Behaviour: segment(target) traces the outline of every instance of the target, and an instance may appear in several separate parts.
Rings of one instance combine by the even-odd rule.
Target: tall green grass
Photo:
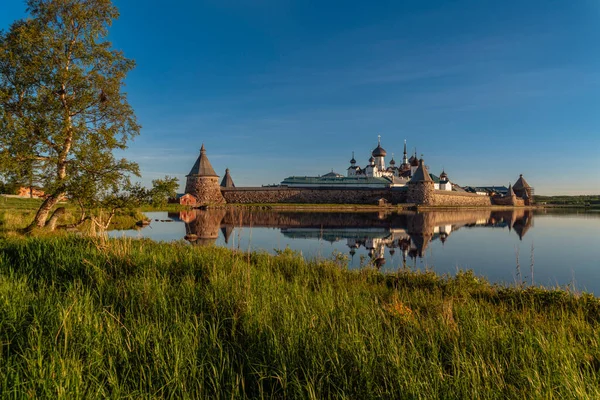
[[[0,388],[3,398],[243,398],[247,397],[310,398],[600,398],[600,300],[590,295],[578,295],[559,290],[505,288],[493,286],[467,272],[451,277],[405,270],[385,275],[371,269],[350,272],[338,262],[307,262],[290,250],[274,256],[263,253],[238,253],[220,248],[196,248],[183,243],[89,239],[66,236],[45,238],[0,238]]]

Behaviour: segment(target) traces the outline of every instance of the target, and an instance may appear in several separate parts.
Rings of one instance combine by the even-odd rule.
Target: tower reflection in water
[[[403,262],[423,257],[429,244],[437,239],[444,243],[448,241],[453,232],[465,227],[502,227],[514,231],[521,240],[533,225],[533,211],[521,209],[502,211],[479,210],[471,211],[447,211],[383,213],[379,212],[341,213],[254,210],[239,208],[192,210],[169,214],[170,218],[184,222],[186,233],[185,239],[191,243],[203,246],[215,244],[221,232],[227,244],[234,228],[244,227],[265,228],[278,228],[285,237],[296,239],[315,239],[336,242],[345,241],[349,253],[353,258],[359,248],[365,248],[369,257],[377,267],[385,264],[386,248],[392,257],[396,252],[401,252]]]

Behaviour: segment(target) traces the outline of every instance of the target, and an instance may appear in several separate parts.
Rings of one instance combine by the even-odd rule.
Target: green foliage
[[[153,206],[158,207],[166,205],[169,198],[173,198],[176,196],[179,185],[179,180],[175,177],[166,176],[162,179],[156,179],[152,181],[152,188],[150,191],[150,202]]]
[[[6,182],[0,180],[0,194],[16,194],[20,186],[19,184],[14,181],[10,181]]]
[[[106,39],[109,27],[119,13],[109,0],[27,0],[30,18],[13,23],[8,32],[0,32],[0,172],[40,179],[45,192],[49,195],[38,211],[35,224],[43,227],[49,211],[65,194],[74,199],[102,198],[108,194],[115,194],[127,181],[126,175],[139,173],[137,165],[114,157],[113,150],[126,148],[128,141],[138,134],[140,128],[125,95],[121,90],[126,75],[134,66],[134,62],[124,57],[120,51],[114,50]]]
[[[42,239],[0,239],[0,386],[4,397],[75,398],[79,397],[176,398],[516,398],[600,398],[600,300],[594,296],[537,288],[520,289],[494,286],[466,271],[454,277],[404,270],[384,275],[371,268],[353,272],[339,265],[340,260],[318,262],[305,260],[288,249],[277,254],[233,252],[217,247],[199,248],[183,243],[90,239],[65,236]]]
[[[127,184],[119,194],[119,196],[125,200],[128,207],[119,207],[124,208],[140,207],[144,206],[151,209],[164,209],[167,205],[168,199],[176,197],[176,192],[179,185],[178,178],[174,177],[166,176],[162,179],[156,179],[152,181],[152,188],[148,189],[144,187],[139,183],[133,184]]]
[[[541,204],[551,205],[574,206],[600,206],[600,195],[588,195],[568,196],[564,195],[552,196],[547,196],[535,195],[534,198],[536,203]]]

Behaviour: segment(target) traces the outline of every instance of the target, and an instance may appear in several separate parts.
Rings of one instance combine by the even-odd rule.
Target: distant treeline
[[[541,204],[565,205],[582,206],[600,206],[600,195],[587,195],[569,196],[565,195],[553,196],[543,196],[538,195],[534,196],[536,203]]]

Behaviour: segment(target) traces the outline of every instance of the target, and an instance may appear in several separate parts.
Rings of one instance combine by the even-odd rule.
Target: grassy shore
[[[467,272],[444,278],[432,273],[403,270],[393,274],[382,274],[374,270],[348,271],[342,261],[308,262],[288,250],[274,256],[262,253],[238,253],[217,247],[199,248],[185,244],[59,236],[46,238],[0,237],[0,389],[3,398],[68,398],[241,398],[246,397],[331,398],[600,398],[600,300],[594,297],[558,290],[496,287]]]
[[[42,199],[35,199],[15,197],[0,196],[0,235],[14,234],[26,228],[33,220],[37,211],[42,203]],[[144,218],[143,213],[138,209],[124,209],[118,210],[112,218],[108,229],[131,229],[136,226],[136,222]],[[59,219],[59,224],[63,225],[74,224],[79,218],[81,211],[76,205],[70,202],[62,202],[57,205],[65,208],[66,213]],[[90,230],[91,221],[88,221],[78,228],[85,232]],[[107,216],[107,211],[96,209],[91,211],[96,217],[102,214]]]

